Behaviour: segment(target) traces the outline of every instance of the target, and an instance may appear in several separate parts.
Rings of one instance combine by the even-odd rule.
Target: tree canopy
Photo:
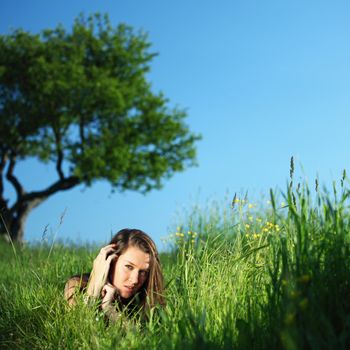
[[[35,34],[19,30],[0,37],[0,204],[2,215],[3,231],[7,228],[13,239],[21,240],[23,236],[23,223],[30,210],[58,191],[67,190],[80,184],[91,185],[97,180],[107,180],[115,190],[136,190],[144,193],[162,186],[162,180],[170,177],[175,173],[195,164],[195,143],[200,137],[190,131],[185,122],[186,112],[182,109],[168,107],[169,101],[161,92],[155,93],[146,77],[155,54],[150,52],[150,44],[145,34],[123,24],[113,27],[108,18],[97,14],[86,18],[79,16],[69,32],[61,26]],[[51,162],[57,171],[57,181],[40,191],[27,192],[15,174],[16,163],[32,156],[43,162]],[[15,188],[17,196],[15,203],[10,207],[4,195],[5,178]]]

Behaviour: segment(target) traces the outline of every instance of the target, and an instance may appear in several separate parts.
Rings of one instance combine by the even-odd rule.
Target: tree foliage
[[[170,109],[167,98],[161,93],[154,93],[147,77],[154,54],[149,51],[150,45],[145,34],[141,32],[136,33],[131,27],[123,24],[113,28],[107,16],[94,15],[86,19],[82,16],[76,19],[71,31],[65,30],[62,26],[36,34],[16,30],[9,35],[0,36],[0,172],[0,203],[3,219],[14,239],[20,239],[23,234],[23,220],[31,209],[56,192],[69,189],[80,184],[90,185],[97,180],[107,180],[116,190],[134,190],[145,192],[162,187],[162,180],[195,164],[195,143],[199,136],[191,133],[185,122],[186,112],[178,108]],[[27,192],[14,172],[16,163],[29,157],[34,157],[43,162],[51,162],[56,167],[58,178],[56,182],[41,191]],[[4,177],[16,188],[17,201],[10,208],[4,196]]]

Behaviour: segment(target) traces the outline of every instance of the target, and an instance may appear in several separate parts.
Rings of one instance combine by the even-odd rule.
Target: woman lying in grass
[[[159,259],[155,244],[147,234],[137,229],[123,229],[116,234],[112,239],[109,245],[102,248],[93,263],[93,268],[90,274],[85,274],[81,276],[75,276],[69,279],[65,286],[65,297],[70,305],[74,305],[76,301],[76,295],[77,291],[82,291],[85,295],[85,300],[95,300],[100,302],[100,308],[110,320],[116,320],[125,307],[129,310],[141,309],[144,311],[158,304],[164,306],[163,291],[163,278]]]

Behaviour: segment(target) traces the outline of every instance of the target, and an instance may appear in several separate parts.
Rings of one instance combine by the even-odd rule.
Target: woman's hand
[[[102,310],[109,320],[110,321],[115,322],[120,319],[121,315],[121,313],[117,311],[116,306],[112,303],[116,300],[117,291],[116,287],[115,287],[109,283],[108,283],[103,287],[102,292],[102,299],[101,306]]]
[[[101,306],[103,310],[108,310],[113,304],[116,298],[117,290],[112,284],[108,283],[104,285],[104,286],[102,289],[102,299]]]
[[[116,244],[112,244],[102,247],[98,255],[95,259],[93,263],[93,268],[90,277],[87,289],[87,294],[88,296],[97,298],[101,296],[101,292],[103,287],[107,284],[108,277],[111,261],[118,257],[115,251]]]

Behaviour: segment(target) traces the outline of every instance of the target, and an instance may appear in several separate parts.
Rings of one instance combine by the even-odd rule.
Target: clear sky
[[[132,192],[110,194],[110,186],[102,181],[87,189],[81,187],[53,196],[32,212],[27,221],[25,239],[39,241],[46,226],[61,239],[102,242],[108,240],[111,233],[125,227],[138,227],[151,234],[157,243],[175,228],[178,221],[176,213],[189,210],[196,201],[203,206],[214,197],[219,201],[247,190],[255,198],[273,188],[284,188],[289,172],[289,162],[292,155],[304,168],[304,177],[313,182],[317,174],[324,185],[340,179],[342,170],[350,167],[350,1],[297,0],[289,1],[255,0],[185,0],[170,1],[158,0],[76,0],[72,1],[16,0],[8,1],[0,0],[0,34],[8,34],[11,29],[20,27],[32,32],[55,27],[60,22],[68,29],[80,12],[87,14],[95,12],[108,13],[113,24],[124,22],[147,32],[154,51],[160,54],[153,60],[150,78],[154,91],[162,90],[169,99],[171,107],[177,105],[188,110],[187,122],[193,131],[202,134],[203,140],[198,143],[198,166],[176,175],[166,182],[162,190],[149,193],[145,196]],[[31,161],[17,167],[17,173],[28,189],[41,189],[56,178],[52,168]],[[63,223],[58,226],[64,212]],[[6,192],[13,197],[12,189]]]

